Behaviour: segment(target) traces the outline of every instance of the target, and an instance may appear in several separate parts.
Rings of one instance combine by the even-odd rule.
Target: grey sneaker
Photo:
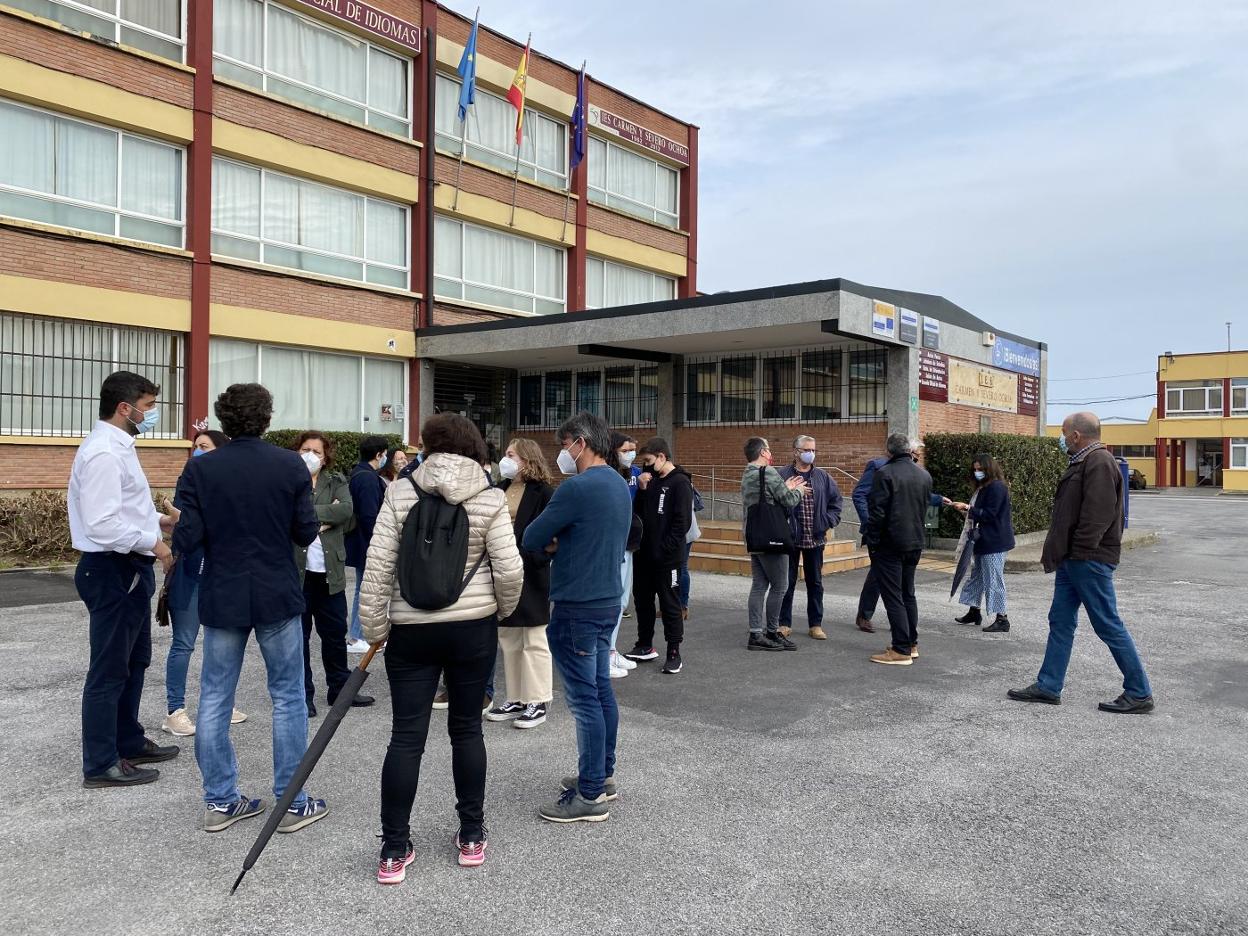
[[[263,814],[267,807],[263,799],[250,799],[243,796],[232,803],[222,804],[212,804],[207,806],[203,826],[205,832],[215,832],[223,830],[241,820]]]
[[[280,821],[276,831],[280,833],[289,833],[299,830],[324,817],[328,812],[328,807],[324,799],[315,799],[308,797],[302,806],[293,806],[288,809]]]
[[[542,818],[552,822],[569,823],[579,821],[600,822],[609,819],[609,809],[605,792],[592,801],[586,799],[573,789],[563,791],[556,802],[540,808],[540,814]]]
[[[604,786],[604,794],[608,802],[618,799],[618,790],[615,777],[607,777]],[[561,781],[561,791],[578,790],[579,778],[575,776],[564,777]]]

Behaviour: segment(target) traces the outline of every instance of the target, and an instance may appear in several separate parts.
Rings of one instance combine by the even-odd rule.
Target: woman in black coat
[[[1004,633],[1010,630],[1004,574],[1004,564],[1007,553],[1015,547],[1009,488],[999,463],[987,453],[974,457],[971,468],[973,494],[969,503],[954,503],[955,507],[967,515],[967,541],[963,547],[973,549],[973,563],[959,599],[968,607],[967,614],[954,620],[959,624],[979,625],[985,619],[980,609],[982,600],[984,612],[995,615],[994,620],[982,628],[987,633]]]
[[[532,728],[545,722],[548,702],[553,698],[552,662],[546,635],[549,612],[549,557],[522,553],[524,564],[524,584],[519,604],[512,616],[499,621],[499,641],[503,655],[506,697],[485,714],[490,721],[514,720],[515,728]],[[517,541],[522,541],[525,529],[546,507],[554,493],[553,478],[540,446],[531,439],[513,439],[498,466],[504,480],[497,486],[505,493]]]

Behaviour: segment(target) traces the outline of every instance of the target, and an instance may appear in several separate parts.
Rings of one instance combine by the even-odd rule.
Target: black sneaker
[[[524,729],[537,727],[545,722],[547,713],[547,707],[545,703],[533,703],[525,706],[522,714],[514,720],[514,727],[518,729]]]
[[[769,633],[765,635],[773,640],[778,644],[780,649],[787,651],[795,651],[798,649],[796,644],[789,637],[778,632],[774,633]]]
[[[780,651],[784,649],[774,636],[761,633],[751,633],[747,645],[747,649],[751,651]]]
[[[504,701],[503,704],[490,708],[485,715],[487,720],[498,722],[506,721],[518,718],[526,712],[526,704],[518,701]]]
[[[680,653],[678,648],[672,648],[668,650],[666,659],[662,669],[662,673],[669,674],[677,674],[681,672],[683,665]]]
[[[632,650],[623,655],[627,658],[636,661],[650,661],[658,658],[659,654],[657,650],[652,646],[645,645],[637,643]]]

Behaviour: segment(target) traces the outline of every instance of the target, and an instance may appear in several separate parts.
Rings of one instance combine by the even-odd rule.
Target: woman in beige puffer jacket
[[[368,551],[360,595],[360,616],[365,638],[372,644],[387,640],[385,664],[392,697],[393,726],[381,777],[381,814],[383,841],[378,877],[382,883],[399,883],[411,858],[410,819],[438,678],[444,674],[449,696],[448,722],[460,826],[455,840],[461,865],[482,864],[485,850],[484,807],[486,756],[481,721],[481,701],[497,652],[497,620],[513,613],[523,588],[523,569],[503,491],[492,488],[481,464],[486,455],[484,443],[474,424],[458,414],[443,414],[429,419],[421,431],[427,458],[410,478],[399,478],[387,488]],[[403,600],[395,573],[403,522],[420,497],[417,487],[464,507],[470,522],[465,576],[485,553],[483,561],[454,604],[437,611],[416,610]]]

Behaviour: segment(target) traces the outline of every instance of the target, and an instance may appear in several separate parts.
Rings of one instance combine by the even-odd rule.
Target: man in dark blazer
[[[177,483],[181,517],[172,548],[177,556],[203,549],[204,563],[199,592],[199,614],[204,631],[200,702],[196,737],[196,757],[203,777],[206,831],[221,831],[239,820],[262,814],[266,804],[241,793],[229,725],[247,642],[253,630],[265,662],[269,692],[273,702],[274,794],[281,797],[306,749],[308,717],[304,694],[302,614],[305,602],[291,544],[305,548],[316,539],[320,525],[313,506],[310,474],[298,454],[273,446],[259,438],[269,427],[273,403],[271,394],[260,384],[234,384],[218,397],[214,408],[222,429],[233,440],[210,459],[191,460]],[[328,806],[300,790],[277,831],[292,832],[325,816]]]
[[[364,641],[359,616],[359,588],[375,523],[385,494],[386,484],[378,472],[385,466],[389,442],[382,436],[367,436],[360,442],[360,460],[350,474],[349,487],[356,523],[345,539],[346,563],[355,570],[355,586],[348,632],[347,647],[350,652],[366,653],[369,645]]]

